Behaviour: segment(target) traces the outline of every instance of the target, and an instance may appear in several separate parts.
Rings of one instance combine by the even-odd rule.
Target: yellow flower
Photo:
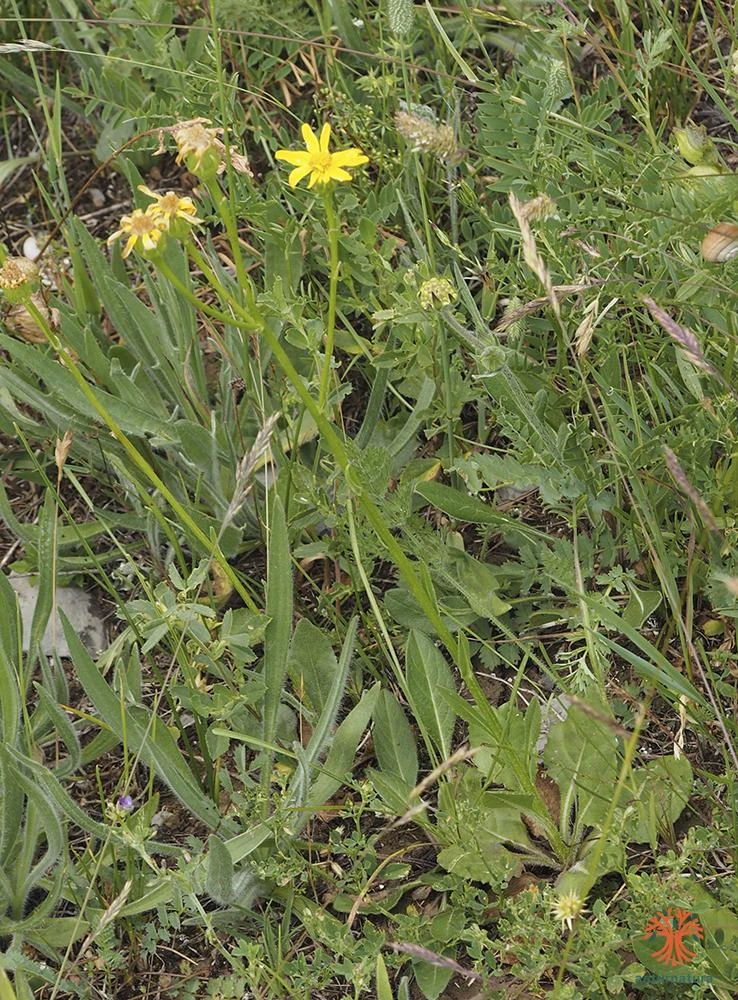
[[[180,198],[174,191],[169,191],[162,195],[157,194],[145,185],[139,185],[137,189],[154,200],[154,204],[148,206],[147,211],[156,219],[161,219],[165,222],[167,228],[175,219],[181,219],[190,224],[197,224],[203,221],[196,216],[196,208],[191,198],[187,197]]]
[[[361,150],[355,147],[333,153],[329,152],[330,125],[326,123],[322,128],[319,139],[309,125],[303,123],[301,130],[306,147],[306,151],[278,150],[275,154],[276,159],[285,161],[295,167],[291,172],[288,179],[290,186],[295,187],[299,181],[310,174],[308,189],[317,184],[322,185],[334,180],[341,182],[351,180],[352,176],[345,168],[358,166],[368,162],[368,157],[363,154]]]
[[[159,242],[166,226],[165,221],[151,213],[152,205],[145,212],[139,209],[134,210],[131,215],[126,215],[121,218],[119,229],[108,238],[108,245],[124,235],[129,236],[121,255],[125,258],[129,255],[138,242],[142,250],[147,251],[154,250]]]

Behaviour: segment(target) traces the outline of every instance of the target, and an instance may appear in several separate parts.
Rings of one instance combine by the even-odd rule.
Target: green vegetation
[[[477,2],[190,0],[13,0],[0,4],[3,239],[0,268],[0,1000],[118,998],[429,998],[735,996],[738,991],[736,624],[738,617],[738,330],[734,287],[738,262],[738,32],[727,4]],[[62,614],[68,657],[46,656],[43,637],[63,585],[93,592],[108,614],[108,646],[92,652]],[[26,641],[10,572],[31,574],[39,597]]]

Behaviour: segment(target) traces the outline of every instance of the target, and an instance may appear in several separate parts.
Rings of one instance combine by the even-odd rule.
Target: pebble
[[[40,248],[35,236],[31,235],[24,240],[22,247],[23,256],[30,260],[34,261],[40,256]]]

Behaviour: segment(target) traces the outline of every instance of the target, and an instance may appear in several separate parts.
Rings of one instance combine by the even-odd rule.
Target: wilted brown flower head
[[[165,132],[173,136],[178,147],[177,163],[187,162],[188,168],[195,174],[211,171],[221,173],[225,170],[226,160],[226,147],[219,137],[224,132],[222,128],[207,127],[207,119],[197,118],[191,120],[180,122],[160,130],[160,143],[158,153],[164,152],[163,136]],[[231,165],[235,171],[251,175],[248,159],[230,148],[228,152]]]
[[[36,317],[29,310],[25,301],[21,300],[12,304],[2,317],[2,322],[7,330],[30,343],[47,343],[47,338]],[[33,292],[26,301],[31,303],[43,320],[54,331],[59,325],[59,311],[54,308],[49,308],[40,292]]]

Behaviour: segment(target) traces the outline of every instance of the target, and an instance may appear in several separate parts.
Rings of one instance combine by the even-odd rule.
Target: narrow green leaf
[[[377,1000],[394,1000],[389,978],[384,960],[381,952],[378,952],[376,963],[376,992]]]
[[[17,170],[37,160],[39,155],[38,152],[34,154],[22,157],[11,158],[0,162],[0,186],[2,186],[9,177]]]
[[[495,525],[504,521],[505,517],[491,505],[478,498],[464,493],[446,485],[434,482],[417,482],[414,490],[429,503],[456,520],[466,522],[485,525]]]
[[[32,669],[40,654],[41,641],[53,612],[53,606],[55,565],[54,530],[56,519],[56,505],[51,490],[47,488],[44,499],[44,503],[39,515],[36,554],[38,570],[38,584],[36,592],[36,601],[30,629],[28,647],[28,666]]]
[[[0,1000],[17,1000],[15,992],[5,971],[0,967]]]
[[[35,542],[37,531],[37,526],[23,523],[16,518],[7,495],[4,485],[0,478],[0,517],[14,535],[23,542],[24,546],[32,546]]]
[[[291,642],[288,667],[293,687],[296,692],[303,689],[308,706],[317,713],[326,702],[334,682],[337,670],[337,661],[330,642],[326,635],[307,619],[301,619],[296,625]]]
[[[265,824],[259,824],[247,831],[231,838],[224,843],[229,851],[234,864],[240,863],[272,836],[272,830]]]
[[[514,521],[507,515],[499,511],[493,506],[477,497],[472,496],[440,483],[420,481],[414,484],[414,491],[430,504],[458,521],[484,525],[496,526],[531,540],[550,546],[552,540],[545,533]]]
[[[284,799],[287,808],[296,808],[301,811],[295,822],[290,822],[290,828],[293,834],[308,820],[309,813],[305,807],[316,763],[331,739],[331,731],[335,723],[344,694],[351,661],[358,622],[358,617],[354,616],[349,624],[344,641],[340,661],[335,670],[333,682],[307,748],[303,751],[298,742],[294,744],[298,764]]]
[[[74,802],[60,783],[54,776],[50,769],[16,750],[12,750],[13,756],[32,777],[35,783],[44,788],[49,798],[53,800],[64,815],[81,829],[93,836],[103,841],[111,834],[111,828],[92,819]],[[4,780],[3,785],[7,796],[8,782]],[[3,804],[7,811],[7,798]],[[0,767],[2,762],[0,758]]]
[[[265,630],[263,668],[265,690],[263,710],[263,741],[271,747],[276,742],[278,712],[287,671],[292,619],[293,600],[291,562],[285,513],[280,499],[275,492],[272,510],[272,520],[268,546],[266,612],[269,620]],[[265,754],[262,776],[262,789],[268,789],[271,779],[273,752],[269,749]]]
[[[36,682],[34,685],[40,704],[49,717],[59,738],[67,751],[67,757],[53,767],[54,772],[59,778],[75,771],[81,762],[81,746],[76,732],[67,714],[44,686]]]
[[[313,810],[328,801],[350,776],[356,750],[373,714],[381,689],[378,682],[370,690],[363,693],[358,703],[340,724],[333,737],[330,750],[322,767],[320,776],[313,785],[306,806],[307,810]]]
[[[229,850],[219,837],[211,835],[208,840],[206,891],[214,900],[222,905],[227,905],[232,899],[232,891],[234,871],[233,861]]]
[[[374,748],[381,771],[401,779],[409,791],[417,784],[418,762],[416,743],[413,733],[403,710],[391,692],[384,690],[380,694],[374,713],[374,723],[373,732]]]
[[[19,672],[22,668],[23,658],[21,643],[21,618],[16,595],[6,576],[0,572],[0,740],[11,745],[15,744],[20,722],[21,702]]]
[[[463,58],[456,48],[443,27],[429,0],[425,0],[426,9],[431,20],[439,34],[447,50],[465,77],[472,83],[478,83],[479,79],[474,71],[471,67]]]
[[[406,675],[407,689],[413,713],[420,727],[443,758],[449,756],[451,739],[456,717],[447,697],[455,688],[451,671],[441,652],[423,632],[412,631],[408,640],[406,651]]]
[[[349,623],[344,639],[340,660],[335,670],[331,686],[307,748],[307,754],[310,761],[316,760],[325,748],[330,739],[330,732],[335,722],[344,694],[349,671],[358,624],[358,617],[354,616]]]
[[[65,847],[65,839],[58,811],[43,787],[34,782],[20,766],[18,761],[7,746],[0,745],[0,753],[5,788],[10,785],[20,788],[26,798],[26,806],[22,832],[19,824],[14,833],[21,838],[20,855],[14,859],[13,878],[18,884],[19,895],[23,898],[35,888],[39,881],[58,861]],[[45,847],[38,857],[38,846],[45,839]],[[24,860],[29,863],[25,871]]]

